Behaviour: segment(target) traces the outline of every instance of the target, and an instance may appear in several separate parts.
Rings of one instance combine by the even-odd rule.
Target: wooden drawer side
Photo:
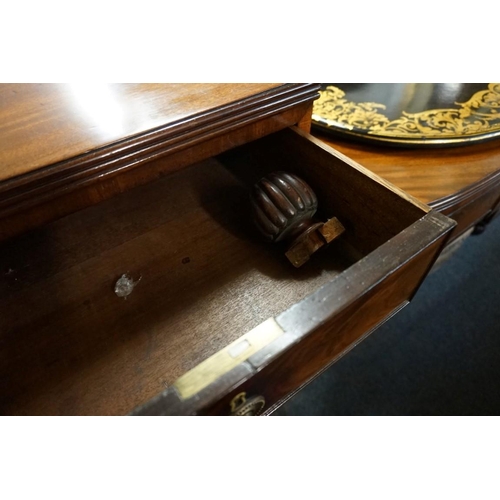
[[[305,179],[316,192],[320,201],[319,213],[325,217],[337,216],[347,229],[345,239],[365,255],[384,243],[427,213],[431,209],[401,191],[306,133],[295,128],[289,128],[237,149],[221,157],[221,161],[246,183],[250,185],[268,172],[281,170],[292,172]]]

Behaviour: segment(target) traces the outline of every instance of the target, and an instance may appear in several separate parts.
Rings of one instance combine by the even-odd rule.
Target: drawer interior
[[[322,150],[298,132],[286,130],[183,170],[1,244],[0,251],[0,414],[124,414],[156,395],[189,370],[270,317],[279,314],[331,280],[422,216],[425,211],[356,168],[344,159]],[[322,217],[337,216],[347,229],[343,236],[316,255],[302,268],[294,269],[284,256],[283,248],[263,241],[250,222],[248,189],[263,173],[275,170],[289,170],[302,176],[317,192]],[[115,283],[125,273],[137,284],[126,299],[115,294]]]
[[[294,172],[306,180],[318,195],[319,205],[318,213],[324,217],[337,216],[346,228],[344,239],[365,256],[412,224],[430,209],[394,186],[388,184],[340,153],[328,148],[320,141],[297,129],[287,129],[231,151],[221,157],[237,175],[245,179],[246,184],[252,184],[267,172],[278,170]]]

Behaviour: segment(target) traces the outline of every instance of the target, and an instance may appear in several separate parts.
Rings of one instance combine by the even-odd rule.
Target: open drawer
[[[438,255],[454,223],[298,129],[285,129],[140,187],[1,244],[0,260],[2,272],[0,308],[0,412],[4,414],[245,414],[269,412],[409,301]],[[347,231],[298,270],[285,259],[282,247],[264,242],[249,220],[248,188],[265,173],[277,170],[292,171],[307,181],[316,192],[322,217],[337,216]],[[114,286],[123,274],[135,285],[129,295],[120,297]]]

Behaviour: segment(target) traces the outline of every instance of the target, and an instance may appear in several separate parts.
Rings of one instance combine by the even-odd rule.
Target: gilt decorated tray
[[[345,83],[341,84],[330,83],[321,85],[320,96],[314,103],[312,119],[314,127],[335,134],[365,141],[384,143],[397,146],[412,147],[463,145],[486,140],[500,136],[500,83]]]

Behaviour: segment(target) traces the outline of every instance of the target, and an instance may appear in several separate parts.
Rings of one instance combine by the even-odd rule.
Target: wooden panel
[[[370,252],[422,216],[429,208],[391,184],[387,183],[360,165],[339,153],[321,141],[293,127],[230,152],[221,158],[230,163],[232,171],[249,183],[255,182],[266,172],[274,170],[290,171],[304,177],[317,193],[322,202],[320,206],[320,213],[325,219],[336,215],[347,230],[346,239],[365,254]]]
[[[449,220],[438,214],[428,214],[422,219],[362,260],[355,264],[345,273],[284,313],[276,317],[276,322],[284,330],[284,334],[252,356],[238,368],[221,377],[218,383],[200,392],[194,397],[183,400],[173,391],[169,390],[137,410],[136,414],[229,414],[229,402],[238,392],[245,391],[249,396],[264,395],[267,409],[296,389],[358,342],[363,336],[402,304],[405,300],[410,299],[433,263],[446,239],[444,235],[453,226]]]
[[[493,140],[487,143],[462,147],[437,149],[407,149],[369,145],[335,139],[314,130],[314,134],[336,149],[425,203],[444,213],[456,208],[463,198],[468,198],[478,190],[482,190],[500,184],[500,140]]]
[[[305,103],[287,101],[282,103],[246,120],[242,118],[237,124],[233,123],[229,125],[229,129],[221,126],[204,136],[196,136],[196,143],[181,141],[176,137],[177,144],[156,144],[154,149],[117,158],[103,158],[98,168],[89,168],[82,171],[77,168],[66,169],[62,172],[49,173],[41,180],[36,179],[24,185],[25,178],[17,178],[0,186],[0,195],[3,187],[5,191],[0,199],[0,240],[3,240],[86,207],[100,202],[134,187],[158,178],[226,150],[297,123],[310,108],[309,102],[312,97],[307,97]]]
[[[227,105],[276,88],[277,84],[85,84],[0,84],[0,142],[2,146],[0,153],[0,181],[21,175],[130,137],[139,135],[175,122],[181,123],[188,118],[193,122],[193,114],[199,120],[202,115]]]

